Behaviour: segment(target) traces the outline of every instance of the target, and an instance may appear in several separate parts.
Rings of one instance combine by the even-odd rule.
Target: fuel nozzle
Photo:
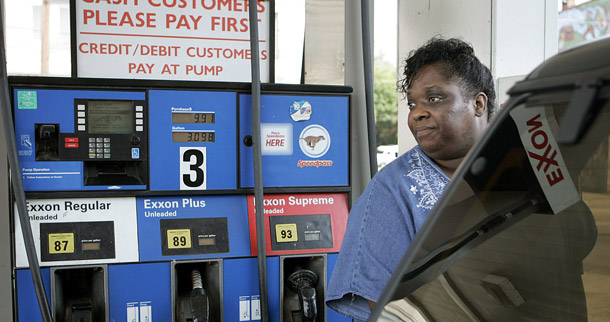
[[[73,303],[72,306],[71,318],[71,322],[89,322],[93,321],[92,305],[91,302],[80,302],[78,303]]]
[[[209,322],[209,300],[203,287],[202,277],[198,269],[193,269],[191,273],[192,283],[193,287],[191,293],[190,301],[192,318],[192,322]]]
[[[315,286],[317,285],[318,279],[317,274],[310,270],[305,269],[301,269],[290,274],[287,280],[287,284],[290,290],[291,290],[298,294],[300,306],[301,305],[302,321],[307,322],[312,322],[316,320],[317,314],[316,293]]]

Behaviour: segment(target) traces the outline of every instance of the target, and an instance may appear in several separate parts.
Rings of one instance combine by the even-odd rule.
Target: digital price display
[[[305,233],[304,237],[305,241],[320,241],[321,239],[321,233],[320,231],[316,231],[308,232],[310,231],[305,231]]]
[[[198,240],[199,246],[206,246],[215,245],[216,243],[216,239],[215,235],[213,236],[205,235],[207,236],[198,236]]]
[[[211,143],[215,142],[215,131],[193,131],[189,132],[172,132],[172,142],[184,142],[205,143]]]
[[[93,241],[82,241],[82,243],[81,247],[83,251],[93,251],[100,250],[101,248],[101,240],[95,240]]]
[[[172,123],[183,123],[204,124],[215,124],[215,113],[209,112],[199,112],[197,113],[172,113]]]

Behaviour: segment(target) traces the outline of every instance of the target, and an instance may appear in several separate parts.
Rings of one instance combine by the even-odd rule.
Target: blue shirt
[[[418,230],[441,195],[450,179],[417,145],[380,170],[367,186],[350,211],[347,227],[341,250],[328,287],[326,303],[334,311],[358,321],[365,321],[371,313],[367,300],[377,301],[392,273],[405,253]]]

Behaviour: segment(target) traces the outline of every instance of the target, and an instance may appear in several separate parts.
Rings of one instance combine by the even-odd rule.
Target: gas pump
[[[239,86],[231,85],[222,90],[176,87],[169,83],[160,88],[145,81],[133,81],[128,88],[115,86],[111,81],[95,80],[96,85],[84,86],[66,80],[25,78],[11,78],[16,138],[28,205],[28,213],[55,319],[83,321],[185,321],[252,321],[260,319],[260,295],[257,275],[257,249],[250,138],[252,133],[249,111],[250,95]],[[342,321],[342,317],[325,309],[324,300],[327,282],[341,244],[347,220],[349,183],[349,88],[306,86],[297,89],[280,85],[262,94],[261,133],[263,166],[266,194],[263,200],[270,321]],[[39,313],[30,307],[35,300],[21,234],[21,226],[16,222],[15,233],[17,311],[19,320],[40,321]]]
[[[348,321],[324,307],[326,286],[345,232],[350,187],[350,88],[342,86],[266,85],[261,95],[244,83],[203,83],[102,79],[10,77],[9,84],[19,167],[17,176],[22,177],[27,201],[28,225],[15,220],[14,231],[16,321],[41,321],[41,313],[31,307],[37,297],[31,278],[38,270],[26,256],[30,249],[21,232],[31,229],[43,281],[55,320],[78,321],[260,321],[269,307],[269,321]],[[261,143],[262,165],[256,167],[257,159],[253,142]],[[252,115],[248,105],[260,100],[260,115]],[[258,282],[263,278],[255,273],[265,263],[265,287]],[[253,48],[252,61],[257,61],[258,50]],[[265,197],[256,197],[264,185]],[[263,225],[262,235],[255,227]]]

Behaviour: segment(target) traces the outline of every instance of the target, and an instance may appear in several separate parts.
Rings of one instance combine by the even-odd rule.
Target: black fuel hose
[[[372,45],[370,29],[370,19],[369,0],[361,0],[361,12],[362,34],[363,56],[364,73],[365,95],[368,136],[370,170],[371,178],[377,173],[376,144],[375,115],[374,108],[374,89],[372,60]]]
[[[256,217],[257,252],[261,314],[261,321],[265,322],[269,321],[268,303],[267,273],[265,239],[265,230],[264,221],[262,163],[260,120],[260,76],[258,23],[257,6],[258,1],[249,1],[249,17],[251,56],[251,80],[252,114],[252,127],[254,182]]]

